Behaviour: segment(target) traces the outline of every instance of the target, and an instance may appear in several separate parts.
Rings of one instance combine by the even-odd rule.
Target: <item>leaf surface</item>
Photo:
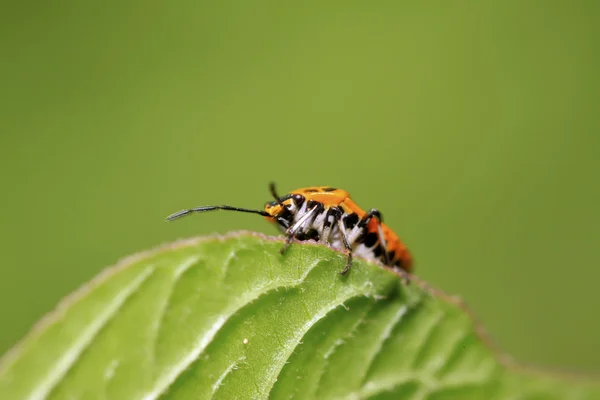
[[[600,388],[592,381],[546,375],[505,366],[486,344],[469,314],[456,303],[416,282],[407,286],[393,272],[358,259],[347,276],[340,276],[345,256],[321,245],[295,243],[283,257],[279,252],[281,240],[243,232],[222,237],[199,238],[183,241],[128,258],[104,273],[65,300],[0,362],[0,399],[426,399],[600,399]]]

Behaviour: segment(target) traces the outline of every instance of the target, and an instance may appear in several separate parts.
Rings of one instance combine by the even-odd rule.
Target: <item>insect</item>
[[[169,221],[198,212],[225,210],[258,214],[277,224],[287,237],[281,251],[282,255],[295,239],[300,241],[311,240],[325,242],[334,248],[344,251],[347,257],[345,266],[341,273],[343,275],[349,272],[354,254],[365,258],[378,260],[385,265],[410,272],[412,268],[412,256],[404,244],[392,230],[382,222],[382,215],[376,208],[366,212],[355,203],[344,190],[323,186],[298,189],[283,196],[278,195],[274,184],[272,182],[269,187],[274,200],[265,204],[264,210],[247,209],[225,205],[213,206],[204,206],[183,210],[173,214],[166,218]]]

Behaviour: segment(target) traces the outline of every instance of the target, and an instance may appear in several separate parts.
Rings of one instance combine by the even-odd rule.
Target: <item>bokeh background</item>
[[[24,2],[2,7],[0,14],[0,212],[0,354],[4,352],[65,295],[123,256],[178,238],[241,229],[275,233],[275,229],[256,216],[231,213],[206,214],[167,225],[163,217],[186,206],[225,204],[260,208],[270,198],[266,184],[274,179],[282,192],[303,186],[328,185],[346,188],[363,208],[377,207],[415,253],[417,274],[444,291],[464,297],[501,347],[521,361],[576,371],[600,371],[600,261],[600,78],[599,1],[546,1],[488,2],[172,2]]]

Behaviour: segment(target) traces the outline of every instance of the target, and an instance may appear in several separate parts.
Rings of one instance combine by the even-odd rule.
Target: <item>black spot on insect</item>
[[[346,215],[343,220],[346,229],[351,229],[357,224],[358,220],[358,216],[356,213],[352,213],[347,215]]]
[[[335,207],[332,207],[328,209],[327,214],[328,214],[327,217],[331,217],[334,223],[336,221],[341,217],[343,213],[339,208]],[[326,218],[327,221],[330,218]]]
[[[317,241],[318,241],[320,237],[319,232],[315,229],[311,229],[306,233],[307,239],[311,239]]]
[[[323,225],[324,223],[324,227],[328,227],[332,226],[333,221],[333,217],[331,213],[331,209],[328,209],[325,214],[324,220]]]
[[[398,259],[394,264],[396,267],[403,268],[402,261],[401,259]]]
[[[396,254],[395,251],[390,251],[388,254],[388,260],[392,260],[394,259]]]
[[[288,206],[284,206],[283,208],[282,206],[280,213],[276,216],[279,218],[285,219],[287,220],[292,218],[293,216]]]
[[[371,232],[367,234],[364,241],[365,246],[370,248],[371,247],[375,245],[376,242],[377,244],[378,237],[377,233]]]
[[[310,209],[311,209],[318,205],[319,203],[315,201],[311,200],[310,199],[307,203],[307,208]]]
[[[305,189],[304,191],[308,193],[315,193],[319,191],[316,189]]]
[[[328,209],[328,215],[326,215],[326,220],[327,226],[336,225],[342,218],[344,213],[343,212],[340,208],[336,207],[332,207]]]
[[[295,204],[299,209],[304,202],[305,200],[305,197],[299,194],[295,194],[292,198]]]
[[[314,229],[309,229],[308,231],[298,232],[295,236],[296,239],[300,241],[313,240],[318,241],[320,236],[318,231]]]
[[[338,189],[331,187],[326,187],[322,189],[325,192],[330,192],[335,191]]]
[[[383,251],[382,246],[379,245],[375,247],[374,252],[374,256],[378,258],[379,257],[383,254]]]
[[[383,221],[383,217],[380,211],[376,209],[371,209],[369,213],[374,217],[378,219],[381,223]]]
[[[284,208],[282,212],[278,215],[277,214],[276,218],[279,224],[287,228],[292,224],[294,217],[294,215],[286,208]]]

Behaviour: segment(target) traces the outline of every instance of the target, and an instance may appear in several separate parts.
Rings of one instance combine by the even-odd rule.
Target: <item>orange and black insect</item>
[[[310,240],[325,242],[334,248],[344,251],[347,255],[347,262],[340,274],[346,274],[351,267],[353,254],[369,259],[375,259],[390,267],[400,268],[407,272],[411,272],[412,260],[410,252],[394,232],[382,222],[382,215],[376,208],[366,212],[351,199],[346,191],[330,187],[314,187],[299,189],[281,197],[277,194],[274,184],[270,184],[270,191],[275,200],[267,203],[262,211],[224,205],[218,206],[206,206],[183,210],[166,217],[170,221],[197,212],[217,210],[226,210],[259,214],[276,223],[286,235],[286,241],[281,250],[282,255],[294,239],[301,241]]]

